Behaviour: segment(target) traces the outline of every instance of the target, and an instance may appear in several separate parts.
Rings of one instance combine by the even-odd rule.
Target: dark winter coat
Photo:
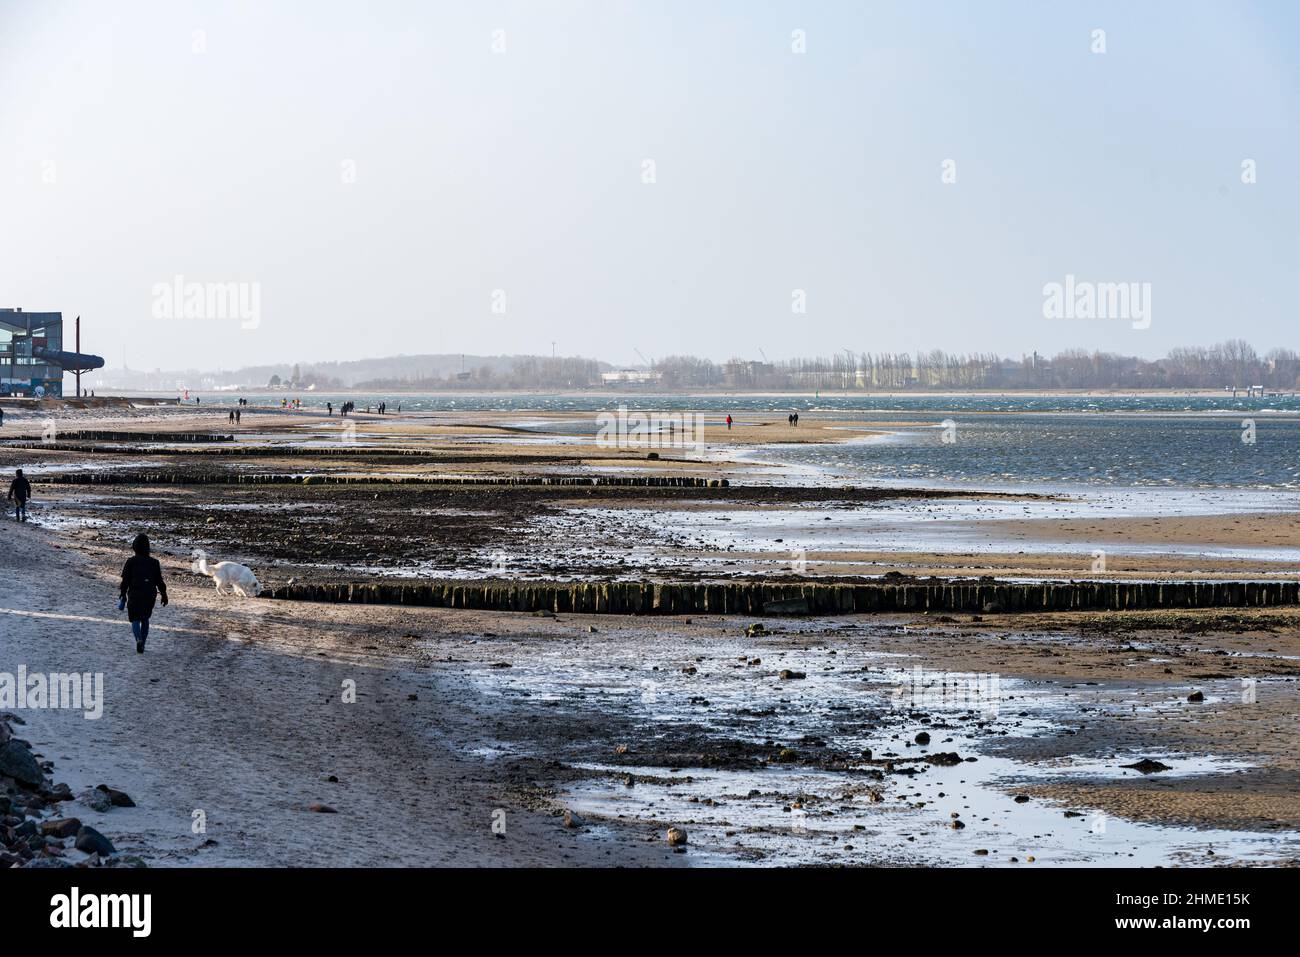
[[[123,567],[120,594],[126,601],[129,621],[137,621],[149,618],[155,606],[156,594],[160,594],[165,602],[167,598],[166,587],[162,577],[162,570],[159,561],[153,557],[136,555],[128,559]]]

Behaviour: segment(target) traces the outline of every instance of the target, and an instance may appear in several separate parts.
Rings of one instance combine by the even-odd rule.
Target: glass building
[[[20,309],[2,308],[0,312],[0,395],[21,396],[62,396],[63,366],[50,360],[63,349],[63,314],[56,312],[25,312]]]

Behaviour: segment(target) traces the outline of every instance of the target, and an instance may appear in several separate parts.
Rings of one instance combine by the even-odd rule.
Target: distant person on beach
[[[327,417],[332,417],[332,403],[327,401]]]
[[[228,420],[229,424],[234,424],[235,418],[235,414],[233,410],[231,410],[228,416]]]
[[[729,431],[732,427],[733,419],[729,413],[726,418],[726,424]]]
[[[12,481],[8,491],[7,499],[15,502],[15,519],[19,521],[27,521],[27,515],[26,503],[31,497],[31,485],[24,475],[23,471],[20,467],[16,472],[16,476]]]
[[[4,413],[3,408],[0,408],[0,427],[2,427],[4,422]]]
[[[234,416],[236,424],[239,424],[241,417],[241,413],[238,409],[234,411]]]
[[[160,563],[150,555],[150,543],[148,537],[143,533],[136,536],[132,544],[134,555],[126,561],[122,571],[118,610],[126,609],[136,641],[137,654],[143,654],[148,634],[150,618],[154,608],[156,596],[160,594],[162,606],[166,607],[169,601]]]

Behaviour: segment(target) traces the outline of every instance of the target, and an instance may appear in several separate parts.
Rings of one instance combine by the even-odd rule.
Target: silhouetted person
[[[16,470],[16,476],[11,482],[8,492],[7,499],[15,502],[15,519],[21,521],[27,521],[27,512],[26,503],[31,497],[31,483],[25,478],[22,468]]]
[[[154,608],[156,595],[160,595],[163,607],[169,604],[160,562],[151,556],[149,538],[144,534],[138,534],[132,544],[134,554],[123,566],[120,588],[119,610],[125,608],[135,637],[137,653],[143,654],[149,628],[149,621]]]

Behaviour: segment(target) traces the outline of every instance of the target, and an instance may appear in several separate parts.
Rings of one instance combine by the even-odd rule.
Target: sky
[[[753,359],[884,351],[1046,353],[1077,347],[1156,357],[1175,347],[1244,337],[1259,347],[1300,347],[1295,305],[1300,148],[1296,127],[1300,5],[1284,2],[940,2],[652,0],[153,2],[0,1],[0,306],[83,316],[83,349],[136,369],[219,368],[422,353],[587,355],[626,365],[674,354]],[[1045,316],[1045,285],[1132,282],[1147,293],[1148,320]],[[178,278],[203,293],[191,310],[168,300]],[[240,291],[243,313],[206,296],[216,285]]]

